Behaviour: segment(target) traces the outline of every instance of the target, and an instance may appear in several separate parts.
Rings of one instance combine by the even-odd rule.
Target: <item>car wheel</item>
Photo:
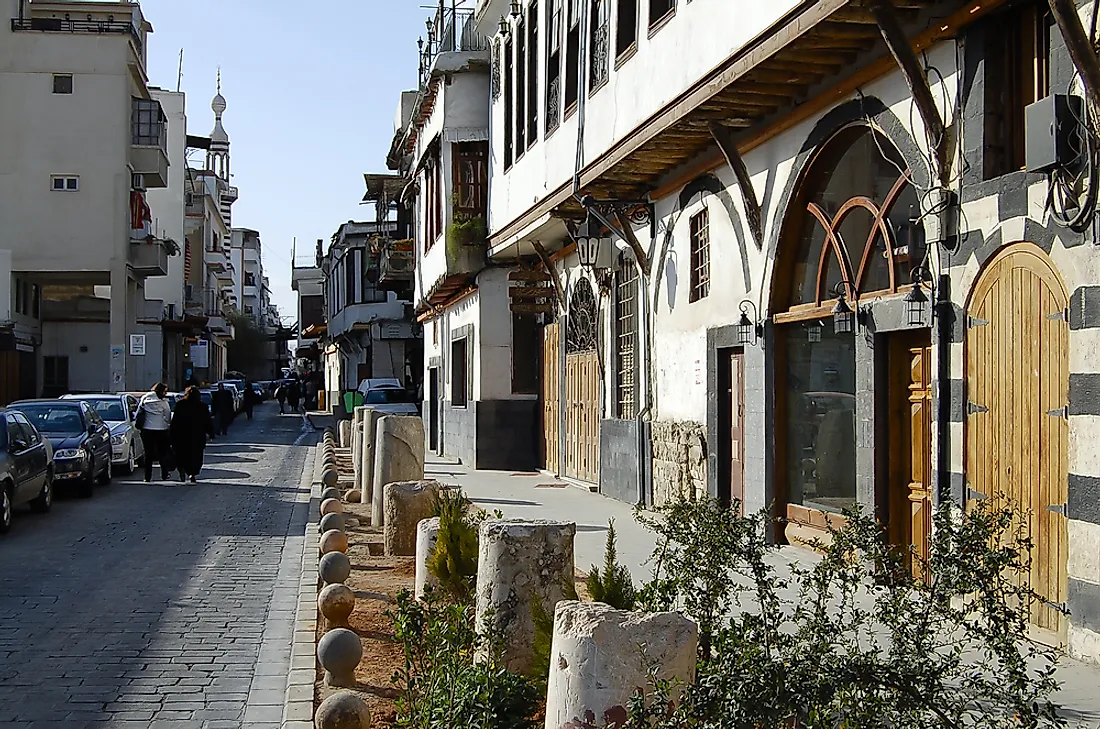
[[[95,476],[94,466],[89,468],[89,472],[81,477],[78,481],[76,487],[76,493],[81,498],[90,498],[94,492]]]
[[[98,479],[98,485],[109,485],[112,480],[112,462],[110,457],[107,457],[105,466]]]
[[[0,485],[0,533],[5,533],[10,530],[12,524],[13,512],[13,505],[12,488],[9,483],[4,483]]]
[[[134,446],[132,444],[129,451],[129,457],[125,469],[127,475],[134,473],[137,469],[138,463]]]
[[[46,480],[40,495],[30,502],[31,509],[37,513],[45,513],[49,512],[52,506],[53,494],[53,475],[52,470],[47,471]]]

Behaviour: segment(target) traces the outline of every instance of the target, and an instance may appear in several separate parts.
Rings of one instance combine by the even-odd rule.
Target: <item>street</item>
[[[239,416],[227,437],[218,438],[209,448],[198,485],[141,483],[141,473],[118,477],[88,500],[65,496],[43,517],[20,510],[11,533],[0,540],[0,727],[171,727],[205,729],[279,726],[290,660],[290,647],[309,495],[299,487],[308,448],[317,438],[299,415],[279,416],[277,405],[269,403],[257,408],[255,422]]]

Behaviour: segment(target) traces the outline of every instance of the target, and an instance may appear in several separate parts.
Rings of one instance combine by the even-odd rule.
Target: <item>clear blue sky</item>
[[[184,49],[182,89],[187,95],[188,133],[208,136],[214,125],[210,102],[215,93],[216,70],[222,68],[222,91],[229,105],[222,120],[231,139],[232,182],[239,187],[240,197],[233,210],[233,225],[260,231],[264,265],[281,315],[296,317],[296,298],[290,288],[291,242],[297,236],[299,255],[312,250],[318,237],[327,241],[343,221],[373,217],[373,207],[358,205],[364,193],[362,173],[386,171],[385,156],[391,142],[399,92],[416,87],[418,36],[422,35],[429,12],[419,0],[331,0],[318,4],[272,0],[142,0],[143,12],[155,29],[149,40],[149,83],[171,90],[176,89],[180,50]]]

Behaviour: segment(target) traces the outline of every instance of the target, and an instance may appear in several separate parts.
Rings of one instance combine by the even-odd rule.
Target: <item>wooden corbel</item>
[[[643,274],[647,279],[650,275],[650,266],[647,254],[640,243],[632,226],[628,212],[621,209],[616,209],[615,214],[616,221],[618,224],[620,234],[630,247],[637,262]]]
[[[531,241],[532,246],[547,271],[552,276],[551,281],[556,293],[556,297],[560,309],[564,310],[566,305],[565,303],[564,288],[561,282],[556,268],[547,251],[540,241]]]
[[[945,124],[933,96],[923,69],[899,21],[896,9],[890,0],[866,0],[866,5],[876,22],[887,47],[902,73],[910,90],[913,101],[921,116],[933,145],[937,168],[936,172],[941,182],[946,182],[949,177],[948,143]]]
[[[1093,112],[1100,114],[1100,65],[1091,43],[1081,23],[1075,4],[1072,0],[1048,0],[1053,16],[1066,43],[1067,49],[1074,64],[1083,79],[1086,98]]]
[[[731,129],[720,124],[712,122],[709,127],[710,132],[736,177],[746,211],[749,226],[758,248],[763,246],[763,221],[761,208],[757,198],[746,166],[734,141]]]

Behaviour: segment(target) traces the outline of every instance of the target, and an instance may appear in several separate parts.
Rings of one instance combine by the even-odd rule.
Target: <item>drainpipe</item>
[[[649,480],[647,450],[647,443],[644,432],[644,425],[652,407],[651,387],[652,359],[650,343],[650,281],[641,269],[639,263],[635,261],[641,286],[640,331],[645,335],[640,347],[644,360],[643,373],[645,386],[639,389],[639,396],[644,398],[644,406],[639,409],[636,416],[638,461],[638,504],[649,506],[647,485]]]

